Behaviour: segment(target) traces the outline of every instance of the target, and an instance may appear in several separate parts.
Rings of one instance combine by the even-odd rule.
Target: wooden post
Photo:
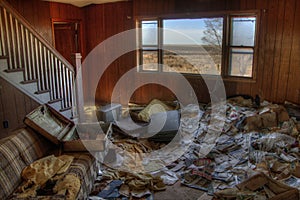
[[[72,59],[73,65],[75,68],[75,77],[74,83],[75,83],[73,99],[74,102],[73,107],[75,115],[76,116],[78,117],[78,124],[79,122],[83,122],[85,121],[84,110],[84,100],[83,93],[82,78],[81,59],[82,57],[80,53],[75,53],[73,54],[72,55]],[[75,95],[75,99],[74,97]]]

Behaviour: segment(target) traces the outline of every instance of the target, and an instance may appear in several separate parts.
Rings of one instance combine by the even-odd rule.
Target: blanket
[[[53,154],[49,156],[45,157],[34,162],[28,166],[24,168],[21,174],[22,178],[24,179],[24,183],[17,189],[17,197],[20,198],[37,197],[37,191],[44,186],[49,180],[57,182],[56,183],[53,189],[53,193],[62,194],[66,196],[66,199],[75,199],[79,191],[80,187],[80,179],[74,175],[65,175],[66,170],[67,171],[73,160],[73,156],[65,155],[60,156],[56,158]]]

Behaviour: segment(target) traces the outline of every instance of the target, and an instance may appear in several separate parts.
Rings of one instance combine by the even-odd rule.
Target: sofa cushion
[[[21,182],[21,173],[24,168],[35,160],[40,158],[47,154],[47,153],[53,146],[47,141],[42,137],[38,135],[31,130],[27,128],[22,128],[13,132],[11,136],[0,140],[0,187],[2,188],[0,191],[0,199],[4,199],[8,197],[16,188]]]

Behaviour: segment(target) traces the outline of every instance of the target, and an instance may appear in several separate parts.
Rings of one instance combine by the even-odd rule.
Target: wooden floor
[[[203,191],[187,187],[180,184],[180,181],[177,181],[174,185],[170,186],[167,186],[167,188],[165,191],[157,192],[154,193],[154,200],[196,200],[201,199],[200,197],[204,198],[205,200],[209,200],[210,198],[210,197],[205,195],[205,193]]]

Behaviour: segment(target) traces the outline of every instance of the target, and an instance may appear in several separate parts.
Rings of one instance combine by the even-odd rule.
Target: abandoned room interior
[[[105,199],[128,200],[210,200],[215,199],[298,200],[300,187],[300,22],[300,0],[72,0],[0,0],[0,199],[76,199],[99,200]]]

